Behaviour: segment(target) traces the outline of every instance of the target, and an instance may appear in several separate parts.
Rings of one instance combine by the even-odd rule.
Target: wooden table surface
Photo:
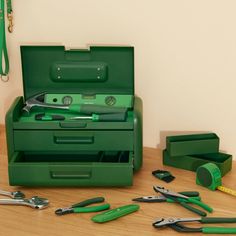
[[[129,235],[179,235],[170,228],[158,229],[153,228],[152,223],[156,218],[163,217],[199,217],[176,204],[168,203],[140,203],[140,210],[117,220],[102,224],[93,223],[90,219],[96,213],[71,214],[63,216],[56,216],[54,212],[56,208],[65,207],[88,198],[103,196],[106,200],[113,208],[132,203],[131,199],[136,197],[155,194],[151,186],[156,185],[163,186],[175,191],[190,191],[195,190],[200,192],[203,201],[214,208],[214,212],[208,216],[236,217],[236,198],[218,191],[213,192],[206,189],[195,184],[195,173],[165,166],[162,165],[162,156],[160,150],[149,148],[144,148],[144,160],[142,169],[134,175],[134,185],[131,187],[110,188],[96,187],[84,188],[86,187],[65,187],[61,188],[55,187],[46,188],[40,187],[31,188],[27,187],[11,187],[8,183],[6,145],[4,127],[0,127],[0,189],[11,191],[21,190],[29,197],[36,195],[50,199],[50,206],[43,210],[36,210],[29,207],[21,206],[14,206],[0,205],[0,236],[21,236],[48,235],[52,236],[89,235],[118,235],[122,236]],[[163,169],[171,171],[176,178],[173,182],[168,184],[155,178],[151,175],[151,171],[157,169]],[[236,189],[236,164],[233,162],[233,170],[223,178],[223,185],[229,187]],[[200,224],[191,224],[191,226],[203,226]],[[236,224],[230,224],[227,226],[236,227]],[[200,232],[193,235],[200,235]]]

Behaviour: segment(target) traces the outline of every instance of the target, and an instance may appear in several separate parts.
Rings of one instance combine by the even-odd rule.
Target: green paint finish
[[[133,106],[133,95],[129,95],[111,94],[97,94],[93,95],[73,94],[46,94],[45,98],[45,102],[47,103],[54,104],[69,104],[67,103],[74,104],[89,104],[102,105],[106,105],[118,107],[123,107],[132,108]]]
[[[133,114],[134,116],[133,120],[134,124],[133,136],[134,144],[133,148],[134,148],[135,157],[133,161],[134,169],[134,171],[138,171],[141,168],[143,160],[143,139],[142,112],[142,100],[138,97],[136,97],[134,105],[134,110]]]
[[[31,152],[15,152],[13,155],[9,164],[9,179],[10,185],[39,186],[127,186],[132,185],[133,175],[133,166],[132,164],[133,152],[124,152],[123,153],[117,152],[113,153],[105,152],[89,153],[83,152],[71,154],[67,152],[64,152],[51,154],[51,152],[47,153]]]
[[[81,94],[86,95],[107,94],[134,95],[134,47],[112,47],[107,46],[95,47],[91,47],[87,50],[67,50],[62,46],[21,46],[21,53],[23,77],[24,97],[27,99],[32,96],[39,93],[45,92],[49,94]],[[89,79],[84,72],[89,70],[92,74],[94,73],[93,68],[96,63],[104,67],[103,71],[108,71],[103,74],[96,75],[103,77],[109,76],[101,82],[98,78],[96,81]],[[55,73],[58,64],[67,65],[61,69],[62,75]],[[78,67],[83,70],[77,78]],[[72,68],[68,73],[68,67]]]
[[[81,131],[77,132],[71,131],[50,131],[20,130],[14,130],[14,147],[16,151],[24,150],[25,151],[38,151],[42,150],[53,151],[70,151],[89,150],[93,151],[100,150],[133,150],[133,133],[130,131]]]
[[[232,168],[232,155],[223,153],[206,154],[198,155],[190,155],[174,157],[170,156],[170,154],[166,151],[168,150],[163,150],[163,164],[166,165],[171,166],[182,169],[193,171],[195,172],[200,166],[210,162],[216,164],[219,168],[221,172],[222,177],[223,176],[229,172]]]
[[[22,46],[21,51],[23,78],[24,97],[18,97],[11,106],[6,116],[6,129],[9,166],[9,185],[38,186],[131,186],[133,179],[133,172],[141,169],[143,152],[142,141],[142,102],[140,98],[134,95],[134,47],[91,47],[87,50],[67,50],[62,46]],[[123,108],[128,111],[126,121],[113,121],[71,120],[72,117],[80,115],[68,111],[56,109],[48,109],[36,107],[31,110],[30,115],[26,116],[21,112],[26,99],[42,92],[46,93],[45,101],[49,103],[71,105],[72,106],[88,104],[101,105],[111,109]],[[46,116],[59,115],[65,116],[65,120],[55,120],[41,121],[35,120],[35,115],[44,112]]]
[[[204,134],[183,135],[171,136],[166,137],[166,144],[168,153],[169,153],[171,157],[175,156],[194,155],[195,154],[216,153],[219,152],[219,138],[216,134],[212,133],[208,133]]]
[[[213,163],[207,163],[197,168],[196,175],[196,183],[199,185],[206,187],[211,190],[216,190],[218,186],[221,186],[222,184],[221,172],[217,165]]]
[[[101,213],[92,217],[91,220],[94,222],[99,223],[103,223],[114,220],[116,219],[132,213],[140,209],[139,205],[135,204],[131,204],[129,205],[122,206],[114,209],[112,209],[103,213]]]

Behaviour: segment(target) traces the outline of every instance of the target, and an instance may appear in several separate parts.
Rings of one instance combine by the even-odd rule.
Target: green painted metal
[[[98,152],[90,153],[83,152],[71,154],[67,152],[58,152],[53,154],[42,152],[15,152],[12,157],[9,163],[9,179],[10,185],[39,186],[127,186],[132,185],[133,175],[132,157],[132,152],[124,152],[123,155],[117,153],[117,155],[110,153],[102,152],[104,153]]]
[[[133,131],[133,137],[134,141],[133,150],[134,154],[133,163],[134,171],[138,171],[141,168],[143,160],[143,134],[142,115],[142,99],[136,96],[135,99],[134,105],[134,109],[133,116],[134,114],[133,122],[134,126]]]
[[[196,183],[199,185],[206,187],[211,190],[213,190],[213,191],[217,189],[217,187],[222,185],[222,179],[221,172],[217,165],[213,163],[207,163],[197,168],[196,175]]]
[[[26,151],[38,151],[42,150],[53,151],[78,151],[83,150],[81,151],[91,150],[91,151],[101,150],[105,151],[110,150],[118,151],[117,150],[133,150],[133,133],[130,131],[91,131],[82,131],[76,132],[72,131],[56,130],[55,131],[51,130],[50,131],[44,130],[23,130],[14,130],[14,149],[17,151],[23,150]]]
[[[92,217],[91,219],[93,222],[100,223],[104,223],[124,216],[128,214],[132,213],[140,209],[139,205],[135,204],[131,204],[129,205],[122,206],[114,209],[112,209],[103,213],[101,213]]]
[[[134,47],[91,47],[87,50],[72,50],[66,51],[64,47],[58,46],[21,46],[23,77],[24,97],[17,97],[6,115],[6,129],[9,166],[9,185],[38,186],[128,186],[133,184],[133,172],[139,170],[142,165],[142,102],[140,98],[134,95]],[[22,109],[24,105],[24,99],[45,91],[48,94],[45,101],[50,103],[57,95],[56,103],[63,100],[67,105],[71,100],[67,96],[71,95],[74,101],[82,99],[84,104],[92,103],[96,105],[106,105],[110,107],[124,107],[129,109],[126,121],[95,121],[89,120],[77,121],[69,120],[76,115],[68,111],[37,108],[32,109],[29,116],[24,116]],[[49,116],[56,114],[65,116],[65,120],[41,121],[35,120],[35,115],[43,112]],[[96,75],[100,77],[95,79]]]
[[[166,151],[168,150],[163,150],[163,164],[165,165],[172,166],[178,168],[192,171],[196,172],[197,168],[200,166],[210,162],[216,164],[219,168],[221,172],[222,177],[223,176],[229,172],[232,168],[232,155],[219,152],[219,153],[210,154],[194,155],[190,155],[174,157],[170,156],[170,154]]]
[[[184,135],[170,136],[166,137],[166,145],[168,153],[173,157],[174,156],[178,156],[191,155],[198,154],[215,153],[219,152],[219,140],[218,136],[214,133],[207,133],[205,134],[200,134]]]
[[[67,104],[67,102],[71,102],[71,104],[89,104],[102,105],[106,105],[118,107],[123,107],[132,108],[133,106],[133,95],[129,95],[111,94],[100,94],[92,95],[72,94],[46,94],[45,97],[45,101],[46,103],[55,104]]]
[[[26,99],[40,93],[45,92],[49,94],[80,94],[89,96],[99,94],[115,94],[134,95],[134,47],[109,47],[105,46],[95,47],[91,47],[86,50],[67,50],[62,46],[21,46],[21,52],[23,76],[24,98]],[[108,80],[99,80],[95,81],[87,80],[87,78],[81,81],[81,74],[80,79],[76,80],[68,75],[61,82],[59,73],[56,80],[54,73],[55,66],[59,63],[67,64],[67,67],[73,67],[75,62],[79,64],[83,64],[85,70],[89,70],[88,65],[89,65],[93,66],[95,62],[105,64],[107,65]],[[88,66],[85,66],[85,61]]]

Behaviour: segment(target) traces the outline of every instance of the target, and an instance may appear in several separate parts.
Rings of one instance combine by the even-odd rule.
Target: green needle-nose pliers
[[[74,204],[69,207],[65,208],[60,208],[55,211],[55,214],[60,216],[63,215],[71,213],[83,213],[96,212],[106,210],[110,208],[110,204],[97,205],[95,206],[87,207],[87,206],[95,203],[99,203],[104,202],[105,199],[102,197],[98,197],[94,198],[88,199],[87,200]]]
[[[204,203],[198,200],[187,196],[170,190],[166,189],[163,187],[154,186],[153,188],[156,192],[160,193],[168,199],[170,199],[178,203],[185,208],[197,214],[202,216],[206,216],[206,213],[203,211],[194,207],[189,204],[190,203],[194,204],[202,208],[211,213],[213,210],[211,207]]]

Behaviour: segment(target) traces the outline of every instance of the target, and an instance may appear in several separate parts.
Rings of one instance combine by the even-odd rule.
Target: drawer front
[[[132,152],[127,152],[127,159],[123,162],[118,163],[112,162],[84,162],[82,163],[74,161],[75,162],[56,162],[48,160],[49,161],[43,161],[43,159],[35,161],[33,156],[31,160],[28,157],[24,158],[24,154],[20,152],[15,152],[13,155],[9,164],[9,181],[10,185],[29,186],[128,186],[132,185],[133,175],[132,156]]]
[[[90,150],[133,150],[133,131],[42,131],[32,130],[28,131],[16,130],[14,132],[14,145],[16,151],[67,151]]]

